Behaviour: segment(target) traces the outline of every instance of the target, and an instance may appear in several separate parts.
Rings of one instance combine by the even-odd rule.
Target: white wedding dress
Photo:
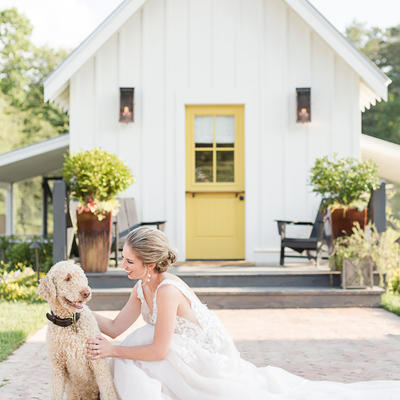
[[[165,279],[159,285],[171,284],[178,288],[189,300],[200,326],[179,316],[176,317],[176,326],[168,355],[163,361],[136,361],[125,359],[112,359],[111,363],[115,384],[121,400],[278,400],[400,400],[400,381],[372,381],[352,383],[343,383],[327,381],[312,381],[295,375],[277,367],[269,366],[259,368],[241,357],[230,336],[215,314],[207,308],[185,284],[175,279]],[[157,315],[156,297],[158,288],[155,293],[152,316],[143,294],[140,280],[137,289],[142,315],[147,324],[130,334],[121,345],[127,346],[144,345],[152,343]]]

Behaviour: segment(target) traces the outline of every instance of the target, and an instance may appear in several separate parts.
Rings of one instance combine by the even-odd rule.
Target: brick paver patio
[[[215,311],[233,337],[243,357],[259,366],[272,365],[281,367],[291,372],[310,379],[349,382],[364,380],[400,379],[399,361],[400,357],[400,318],[382,309],[343,308],[341,309],[273,309],[251,310],[219,310]],[[45,344],[45,327],[30,338],[26,343],[4,362],[0,363],[0,400],[48,400],[50,371]],[[119,340],[144,323],[139,319]],[[113,316],[117,312],[103,311],[102,315]]]

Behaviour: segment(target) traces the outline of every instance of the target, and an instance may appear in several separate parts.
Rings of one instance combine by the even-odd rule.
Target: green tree
[[[13,106],[20,107],[24,102],[29,83],[29,74],[32,48],[32,44],[29,39],[33,29],[29,20],[24,16],[18,13],[17,8],[12,8],[0,11],[0,64],[1,68],[0,75],[0,90],[10,99]]]
[[[37,47],[31,42],[32,26],[29,20],[23,15],[18,12],[16,8],[0,11],[0,90],[4,95],[9,104],[17,110],[23,120],[23,125],[18,131],[20,139],[16,146],[26,145],[59,135],[68,131],[68,115],[56,105],[49,103],[44,103],[43,90],[43,81],[67,55],[67,50],[54,50],[45,46]]]
[[[0,10],[0,153],[47,139],[69,131],[68,115],[56,105],[44,102],[43,89],[43,81],[67,55],[67,51],[62,49],[55,50],[45,46],[38,47],[31,42],[32,26],[28,18],[18,12],[16,8]],[[15,229],[17,233],[41,233],[41,181],[39,177],[30,180],[17,183],[15,187]],[[4,210],[4,193],[0,190],[0,210]]]
[[[388,102],[379,102],[374,106],[364,112],[362,116],[362,129],[363,133],[396,143],[400,144],[400,117],[399,113],[400,105],[400,25],[385,29],[374,27],[367,28],[366,24],[355,21],[345,29],[345,33],[347,37],[354,45],[377,65],[392,81],[388,90]]]

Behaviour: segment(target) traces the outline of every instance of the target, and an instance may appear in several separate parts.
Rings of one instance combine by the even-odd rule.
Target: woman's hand
[[[101,358],[112,357],[113,349],[113,345],[106,339],[103,336],[99,335],[94,339],[88,339],[86,343],[87,351],[87,356],[92,360],[100,359]]]

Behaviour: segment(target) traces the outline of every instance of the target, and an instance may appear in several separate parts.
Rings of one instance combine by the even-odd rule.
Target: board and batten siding
[[[278,261],[279,237],[274,219],[314,220],[319,200],[307,185],[309,170],[317,156],[329,154],[360,156],[359,139],[361,132],[361,115],[359,107],[360,77],[282,0],[148,0],[140,10],[128,20],[70,80],[70,132],[72,152],[97,146],[115,153],[128,164],[137,180],[123,195],[136,197],[139,216],[144,220],[167,220],[166,231],[171,243],[179,252],[179,260],[185,260],[185,164],[184,103],[199,104],[237,103],[245,105],[245,179],[246,259],[257,263]],[[118,123],[119,101],[119,87],[135,87],[135,123],[127,124]],[[311,87],[312,121],[309,125],[296,124],[296,87]]]

